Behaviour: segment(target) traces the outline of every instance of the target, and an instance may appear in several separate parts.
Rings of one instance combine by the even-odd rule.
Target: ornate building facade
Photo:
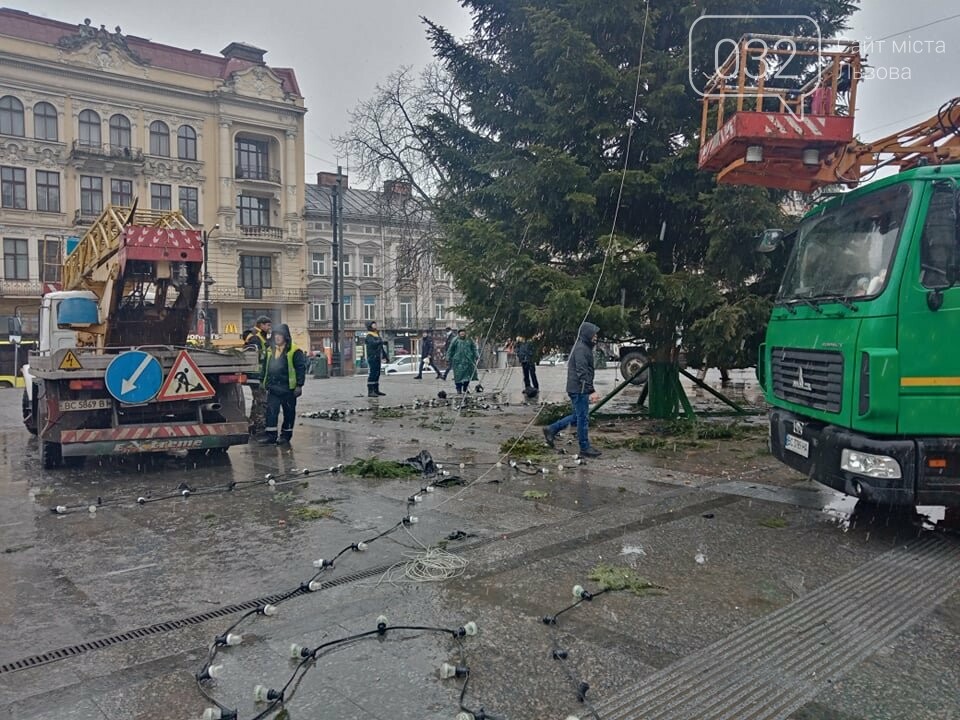
[[[0,8],[0,231],[4,261],[0,290],[0,316],[20,311],[28,332],[43,290],[58,286],[63,257],[107,203],[160,210],[178,209],[208,237],[212,333],[234,339],[262,313],[289,324],[296,341],[307,343],[304,207],[304,104],[293,69],[267,67],[262,49],[233,42],[217,56],[160,44],[90,23],[73,25]]]
[[[410,197],[410,186],[400,181],[388,181],[380,191],[349,188],[348,176],[341,177],[342,197],[342,277],[341,306],[344,362],[359,363],[363,352],[362,341],[367,320],[375,320],[391,347],[391,357],[398,348],[414,353],[419,353],[419,340],[424,330],[442,338],[445,326],[454,327],[463,320],[455,311],[462,298],[453,285],[450,273],[436,263],[432,247],[438,228],[425,210]],[[311,349],[317,351],[330,347],[332,336],[332,192],[337,180],[336,173],[318,172],[317,184],[307,184],[305,214],[308,262],[309,329]]]

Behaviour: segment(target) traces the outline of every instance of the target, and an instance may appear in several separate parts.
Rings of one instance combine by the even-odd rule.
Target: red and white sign
[[[181,350],[168,375],[156,396],[156,401],[197,400],[213,397],[216,393],[209,381],[186,350]]]

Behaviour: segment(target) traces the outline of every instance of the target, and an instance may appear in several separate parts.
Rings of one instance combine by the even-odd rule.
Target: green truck
[[[770,449],[779,460],[816,481],[869,502],[909,505],[960,505],[960,165],[945,164],[908,170],[827,200],[807,214],[796,231],[788,264],[760,353],[758,375],[772,409],[769,420]],[[768,245],[782,239],[772,230]]]

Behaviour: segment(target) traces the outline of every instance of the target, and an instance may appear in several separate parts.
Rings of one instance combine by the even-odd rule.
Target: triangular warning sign
[[[206,399],[215,395],[215,390],[186,350],[181,350],[156,397],[156,401],[195,400]]]
[[[75,354],[72,350],[67,350],[60,363],[58,368],[62,370],[75,370],[82,369],[82,365]]]

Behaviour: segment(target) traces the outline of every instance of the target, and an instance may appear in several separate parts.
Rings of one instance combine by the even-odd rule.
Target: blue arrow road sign
[[[154,398],[163,383],[163,372],[158,359],[143,351],[135,350],[121,353],[112,360],[106,369],[105,382],[108,391],[114,398],[123,403],[134,404],[144,403]]]

